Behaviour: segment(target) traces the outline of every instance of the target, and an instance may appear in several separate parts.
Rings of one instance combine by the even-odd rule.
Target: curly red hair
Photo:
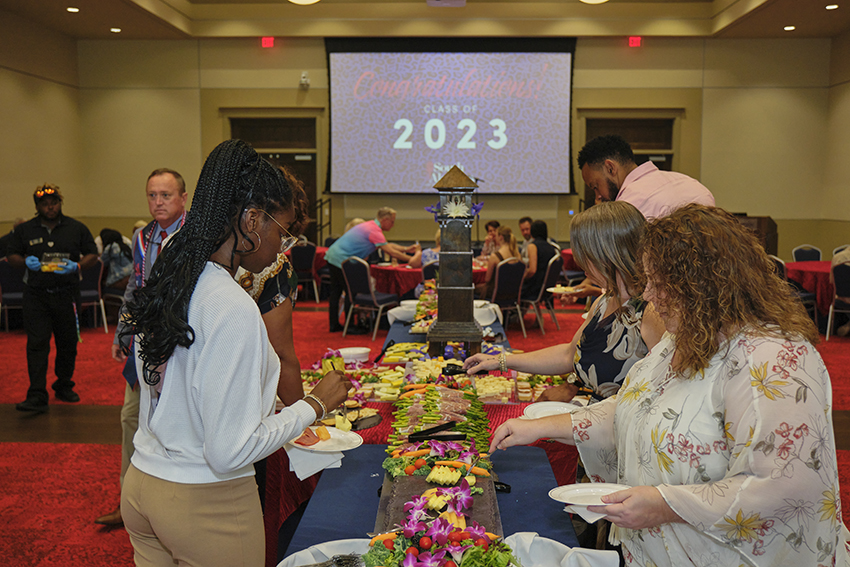
[[[665,295],[667,304],[679,313],[679,325],[675,335],[676,355],[674,370],[688,376],[707,368],[711,359],[720,349],[724,340],[742,329],[750,329],[759,335],[783,338],[803,338],[814,344],[819,340],[817,329],[789,285],[775,273],[775,267],[754,233],[744,227],[730,214],[722,209],[691,204],[676,210],[669,216],[657,219],[648,225],[638,253],[638,288],[642,294],[646,287],[648,273],[655,288]]]

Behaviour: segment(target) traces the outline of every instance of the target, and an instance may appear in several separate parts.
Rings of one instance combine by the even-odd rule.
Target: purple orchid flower
[[[407,538],[411,538],[418,532],[424,530],[427,526],[424,522],[410,518],[400,525],[403,535]]]
[[[445,446],[447,442],[443,442],[435,440],[431,440],[430,443],[431,450],[431,454],[441,457],[441,458],[445,456],[447,448]]]
[[[461,564],[463,555],[464,555],[465,551],[473,546],[469,544],[465,545],[458,545],[460,546],[451,545],[448,549],[455,563],[459,565]]]
[[[473,542],[480,538],[487,540],[490,540],[486,535],[486,529],[475,521],[471,521],[467,526],[465,530],[467,532],[472,536]]]
[[[454,529],[454,525],[444,518],[440,517],[433,521],[426,532],[426,535],[430,537],[439,545],[445,545],[448,540],[448,536]]]
[[[468,482],[464,478],[461,482],[460,486],[441,490],[442,494],[449,496],[447,503],[448,510],[457,514],[461,514],[473,505],[473,500]]]
[[[418,557],[413,556],[412,554],[408,554],[403,563],[404,567],[409,567],[413,566],[418,567],[440,567],[443,563],[444,558],[446,554],[446,550],[441,550],[434,553],[426,552],[420,553]],[[415,562],[409,565],[407,562],[408,557],[415,557]]]
[[[332,358],[337,357],[337,358],[341,358],[342,356],[339,350],[335,350],[330,348],[328,348],[326,353],[322,356],[322,359]]]
[[[436,222],[438,222],[438,216],[440,211],[440,207],[439,203],[436,204],[431,206],[425,207],[426,211],[434,214],[435,223]]]
[[[481,202],[473,204],[471,210],[471,216],[474,217],[478,216],[483,207],[484,203],[482,200]]]

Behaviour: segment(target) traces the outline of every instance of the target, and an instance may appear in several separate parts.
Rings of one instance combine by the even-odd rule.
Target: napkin
[[[583,506],[573,505],[575,506],[566,505],[564,509],[565,512],[578,514],[580,516],[587,522],[592,524],[598,520],[605,517],[606,514],[592,512],[588,510],[587,506]]]
[[[619,563],[619,554],[615,551],[606,551],[578,548],[571,548],[559,542],[541,536],[534,532],[517,532],[505,538],[505,543],[509,545],[524,567],[617,567]]]
[[[340,468],[343,452],[314,452],[304,449],[299,448],[290,443],[284,446],[289,458],[290,464],[290,471],[294,471],[301,481],[316,473],[327,468]]]

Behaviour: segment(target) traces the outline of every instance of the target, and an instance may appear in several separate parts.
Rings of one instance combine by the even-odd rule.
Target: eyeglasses
[[[35,195],[38,199],[46,195],[51,196],[49,195],[54,195],[58,193],[56,189],[49,187],[44,187],[36,190]]]
[[[298,238],[291,235],[287,229],[286,229],[270,214],[266,211],[261,209],[275,224],[277,224],[282,231],[286,233],[286,237],[281,236],[280,252],[284,253],[291,249],[298,242]]]

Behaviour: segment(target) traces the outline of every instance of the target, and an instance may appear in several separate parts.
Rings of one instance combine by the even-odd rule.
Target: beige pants
[[[123,486],[124,478],[130,465],[130,461],[134,451],[133,439],[138,428],[140,403],[140,392],[141,388],[138,384],[134,391],[125,380],[125,392],[124,401],[120,415],[122,431],[122,458],[120,480],[120,485]]]
[[[264,527],[256,482],[253,476],[209,484],[182,484],[162,480],[144,473],[131,465],[127,473],[122,491],[121,511],[134,551],[135,566],[161,567],[178,565],[212,567],[263,567],[265,560],[265,546]]]

